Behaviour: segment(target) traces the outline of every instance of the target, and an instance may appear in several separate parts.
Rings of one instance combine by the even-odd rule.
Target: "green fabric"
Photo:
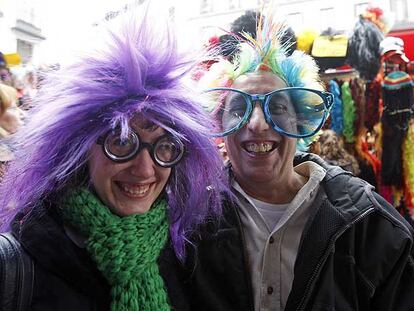
[[[158,310],[170,310],[164,284],[159,272],[158,266],[156,261],[167,240],[168,232],[168,222],[166,212],[167,202],[163,199],[157,200],[147,213],[124,217],[120,217],[112,213],[96,196],[86,189],[79,189],[66,196],[63,202],[64,207],[61,212],[64,221],[73,226],[82,234],[87,237],[86,248],[100,270],[111,286],[111,294],[112,298],[111,311]]]

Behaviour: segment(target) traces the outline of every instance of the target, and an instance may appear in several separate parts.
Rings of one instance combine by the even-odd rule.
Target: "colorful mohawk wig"
[[[319,79],[318,70],[318,66],[312,57],[300,51],[295,51],[289,56],[288,49],[294,42],[287,41],[281,45],[283,35],[287,29],[286,25],[276,22],[274,14],[270,12],[263,12],[258,21],[256,35],[255,39],[248,33],[242,33],[243,37],[239,36],[235,36],[239,41],[241,46],[241,50],[231,63],[227,60],[221,59],[210,68],[210,72],[207,72],[200,83],[208,87],[230,87],[237,78],[249,72],[262,71],[270,71],[284,80],[288,87],[301,87],[319,90],[323,90],[324,86]],[[313,138],[298,139],[298,149],[305,150]],[[210,111],[214,110],[218,107],[205,107]]]
[[[175,40],[167,26],[159,32],[153,27],[154,20],[146,14],[139,22],[126,22],[118,33],[110,32],[110,43],[97,53],[91,53],[78,59],[74,64],[51,75],[43,86],[28,122],[14,138],[15,159],[10,165],[1,187],[0,192],[3,230],[7,228],[17,212],[26,212],[45,201],[55,202],[71,188],[89,184],[87,164],[91,147],[101,135],[119,126],[123,132],[128,130],[128,123],[132,116],[139,114],[181,138],[185,142],[187,152],[184,158],[173,170],[167,185],[167,191],[171,224],[170,231],[176,254],[183,259],[187,237],[195,225],[220,213],[220,192],[228,188],[222,180],[221,160],[215,146],[211,141],[208,134],[210,123],[201,108],[200,97],[184,82],[190,79],[188,74],[195,64],[191,60],[191,54],[186,56],[178,51]]]

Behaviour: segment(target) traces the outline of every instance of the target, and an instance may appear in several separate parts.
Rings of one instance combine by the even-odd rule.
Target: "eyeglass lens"
[[[299,136],[312,134],[319,128],[324,119],[325,111],[324,98],[317,93],[303,89],[284,89],[276,92],[268,97],[268,105],[263,105],[265,109],[264,113],[276,127],[286,133]],[[211,100],[216,100],[216,102],[224,102],[221,108],[214,115],[217,122],[214,134],[218,135],[225,134],[243,125],[247,120],[255,103],[249,105],[250,97],[241,93],[229,90],[213,90],[207,92]]]
[[[138,135],[130,130],[129,134],[125,137],[121,137],[120,131],[114,131],[109,133],[104,142],[104,149],[114,161],[127,161],[131,159],[140,152],[143,148],[147,147],[151,153],[151,157],[161,166],[167,166],[171,164],[175,164],[183,154],[183,144],[175,137],[171,135],[166,135],[162,136],[152,145],[147,143],[141,142]]]

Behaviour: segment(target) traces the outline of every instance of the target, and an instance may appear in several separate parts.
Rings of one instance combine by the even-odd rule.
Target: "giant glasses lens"
[[[248,99],[246,99],[244,93],[240,93],[229,89],[213,89],[205,91],[208,106],[204,108],[212,115],[215,122],[212,131],[212,136],[225,136],[239,129],[247,119],[251,109],[247,103]]]
[[[313,135],[319,130],[327,116],[327,110],[326,99],[321,92],[307,89],[297,88],[288,88],[278,90],[267,95],[260,96],[266,120],[275,130],[283,134],[294,137],[305,137]],[[211,113],[216,121],[213,131],[213,136],[224,136],[235,132],[247,123],[251,115],[254,105],[251,101],[251,95],[240,91],[227,89],[215,89],[205,91],[211,103],[222,103],[218,109],[211,109]]]
[[[128,135],[123,138],[120,131],[115,130],[110,132],[102,139],[97,142],[102,145],[104,153],[106,156],[115,162],[125,162],[133,159],[143,148],[148,148],[152,158],[156,164],[162,167],[170,167],[178,163],[184,155],[185,148],[183,143],[176,137],[170,134],[167,134],[160,137],[152,144],[141,142],[139,136],[131,130]]]
[[[265,106],[266,111],[265,114],[270,117],[273,126],[276,130],[280,129],[284,133],[294,137],[305,137],[313,135],[320,129],[327,116],[327,111],[325,108],[325,100],[320,93],[312,90],[288,88],[279,91],[273,92],[269,97]]]

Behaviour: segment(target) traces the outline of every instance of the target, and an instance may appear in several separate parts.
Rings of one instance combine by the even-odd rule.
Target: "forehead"
[[[134,131],[138,134],[143,141],[151,142],[155,140],[166,132],[163,128],[152,122],[151,120],[147,119],[141,115],[136,115],[130,120],[129,125],[132,129]]]
[[[253,94],[262,94],[270,92],[279,89],[287,87],[286,83],[278,76],[270,72],[259,71],[245,74],[241,76],[236,79],[231,87]]]
[[[152,132],[158,129],[160,127],[150,120],[139,114],[138,114],[131,118],[131,119],[129,123],[130,127],[137,131],[139,130],[143,130],[147,131]]]

